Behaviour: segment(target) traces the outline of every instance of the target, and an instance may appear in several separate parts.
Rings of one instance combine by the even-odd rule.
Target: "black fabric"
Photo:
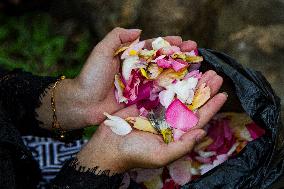
[[[10,72],[0,69],[0,188],[3,189],[9,188],[10,189],[16,188],[21,189],[29,188],[28,189],[36,188],[41,176],[37,162],[33,158],[31,153],[25,146],[21,138],[22,135],[28,135],[51,136],[50,132],[39,127],[39,122],[36,118],[35,109],[41,104],[40,99],[51,83],[55,82],[56,78],[48,77],[43,77],[33,76],[32,74],[18,70]],[[50,186],[54,188],[68,188],[66,181],[68,180],[68,186],[78,186],[78,188],[95,188],[94,186],[98,186],[97,188],[111,188],[120,184],[121,180],[121,175],[116,175],[112,177],[108,177],[108,174],[103,174],[97,175],[90,170],[84,171],[75,169],[74,165],[68,162],[62,169],[58,177],[55,181],[56,185]],[[75,175],[82,180],[75,179]],[[80,184],[76,183],[80,181]]]
[[[109,175],[109,171],[101,171],[100,172],[99,167],[95,167],[92,169],[87,169],[83,167],[78,164],[78,161],[75,157],[67,162],[54,180],[52,184],[52,188],[57,189],[82,189],[80,188],[89,189],[93,189],[95,188],[100,189],[102,188],[115,189],[119,188],[123,178],[122,174],[113,175]],[[98,175],[95,178],[94,175]]]
[[[241,153],[218,166],[201,177],[201,178],[183,186],[184,189],[188,188],[201,189],[226,188],[230,189],[247,188],[254,188],[258,189],[267,188],[276,181],[280,181],[280,177],[284,175],[284,139],[283,141],[284,131],[281,121],[280,110],[280,99],[276,96],[271,87],[261,73],[250,69],[244,68],[233,59],[225,54],[211,50],[199,49],[200,54],[205,58],[203,65],[208,66],[218,72],[218,74],[223,74],[233,87],[231,92],[237,95],[238,101],[241,105],[243,110],[260,126],[266,130],[266,134],[262,137],[249,143]],[[229,101],[231,96],[229,94]]]

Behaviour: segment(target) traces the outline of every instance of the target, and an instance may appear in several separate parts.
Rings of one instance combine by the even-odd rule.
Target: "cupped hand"
[[[206,132],[202,129],[206,124],[217,112],[223,105],[227,98],[226,93],[217,93],[223,82],[222,78],[213,71],[211,70],[206,72],[200,80],[199,84],[204,83],[211,88],[211,99],[202,107],[198,110],[199,120],[197,126],[182,136],[180,140],[167,144],[164,143],[162,137],[154,134],[136,130],[134,130],[130,133],[128,135],[122,136],[117,135],[111,131],[109,127],[103,124],[101,125],[88,143],[79,153],[77,157],[81,165],[91,168],[97,166],[99,166],[101,170],[111,170],[112,173],[120,173],[133,168],[154,168],[163,166],[183,156],[192,150],[194,146],[199,140],[205,136]],[[123,118],[131,116],[137,116],[139,113],[135,106],[131,106],[121,110],[114,114]]]
[[[130,43],[140,37],[141,30],[135,29],[130,29],[116,28],[109,33],[108,33],[104,39],[95,46],[79,75],[79,76],[73,79],[66,79],[60,82],[57,86],[55,94],[56,114],[61,127],[66,130],[79,129],[89,125],[100,124],[105,118],[102,112],[107,112],[111,114],[125,107],[125,104],[118,104],[115,98],[114,91],[114,75],[119,72],[120,61],[118,56],[114,56],[115,51],[124,43]],[[42,99],[42,104],[36,111],[38,115],[38,119],[43,123],[42,127],[44,128],[51,129],[52,117],[52,113],[50,105],[51,90],[50,89]],[[196,49],[196,43],[192,41],[182,41],[181,37],[177,36],[168,36],[164,38],[173,45],[180,46],[183,51]],[[145,48],[150,48],[153,38],[146,41]]]

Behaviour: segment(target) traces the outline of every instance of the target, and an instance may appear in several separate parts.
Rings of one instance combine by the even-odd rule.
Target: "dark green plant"
[[[55,28],[56,26],[50,15],[46,14],[31,13],[18,17],[14,17],[0,14],[0,66],[4,67],[7,69],[21,68],[24,70],[40,75],[55,75],[64,74],[70,77],[76,76],[85,60],[87,55],[91,48],[90,43],[91,39],[89,32],[80,30],[70,36],[56,33]]]

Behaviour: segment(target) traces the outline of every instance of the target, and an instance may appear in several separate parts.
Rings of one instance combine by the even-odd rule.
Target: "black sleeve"
[[[47,130],[41,129],[39,126],[40,122],[36,119],[37,115],[36,114],[35,109],[40,106],[40,99],[50,84],[55,82],[57,78],[49,77],[42,77],[36,76],[18,69],[10,72],[0,71],[0,102],[2,109],[7,118],[9,117],[14,126],[19,130],[22,135],[41,135],[46,136],[46,134],[50,134]]]
[[[124,175],[120,174],[111,175],[110,176],[109,171],[102,171],[98,168],[100,167],[95,167],[92,169],[87,169],[83,167],[78,164],[78,159],[74,158],[65,163],[65,164],[59,173],[53,181],[52,184],[51,188],[56,189],[82,189],[80,188],[89,189],[118,189],[121,184]]]
[[[0,69],[0,188],[35,188],[40,179],[40,171],[31,153],[26,147],[20,137],[25,134],[37,134],[45,136],[49,131],[39,128],[39,122],[36,118],[35,109],[40,105],[41,97],[49,86],[56,81],[56,78],[48,77],[39,77],[20,70],[16,70],[9,72]],[[70,159],[64,166],[54,181],[51,187],[56,188],[117,188],[120,184],[122,179],[120,175],[109,175],[107,171],[100,172],[98,168],[86,170],[78,164],[76,159]]]

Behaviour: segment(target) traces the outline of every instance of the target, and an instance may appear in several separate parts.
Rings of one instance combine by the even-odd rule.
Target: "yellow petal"
[[[167,69],[162,72],[156,80],[157,84],[160,86],[165,87],[171,84],[174,80],[178,79],[182,79],[187,73],[188,72],[186,68],[184,68],[184,69],[178,72],[174,71],[176,70],[171,69]]]
[[[207,102],[210,98],[210,89],[204,82],[196,91],[191,105],[188,106],[190,110],[195,110],[200,107]]]
[[[167,144],[174,141],[173,134],[171,129],[167,128],[168,129],[162,129],[161,132],[164,142]]]
[[[114,56],[115,56],[129,48],[128,46],[123,46],[119,48],[114,54]]]
[[[142,76],[143,76],[148,79],[150,78],[148,76],[147,73],[144,68],[140,68],[140,69]]]
[[[157,176],[152,179],[144,182],[143,183],[146,187],[148,189],[159,189],[163,187],[163,184],[161,176]]]
[[[133,123],[133,127],[139,130],[149,132],[156,134],[158,134],[156,130],[154,129],[152,125],[146,118],[138,117],[130,117],[126,119],[128,121],[132,123]]]
[[[129,51],[129,55],[132,56],[133,56],[137,55],[137,51],[132,49]]]
[[[174,54],[170,56],[174,59],[181,59],[189,63],[198,63],[202,61],[203,61],[203,57],[201,56],[190,56],[183,53],[174,53]]]

